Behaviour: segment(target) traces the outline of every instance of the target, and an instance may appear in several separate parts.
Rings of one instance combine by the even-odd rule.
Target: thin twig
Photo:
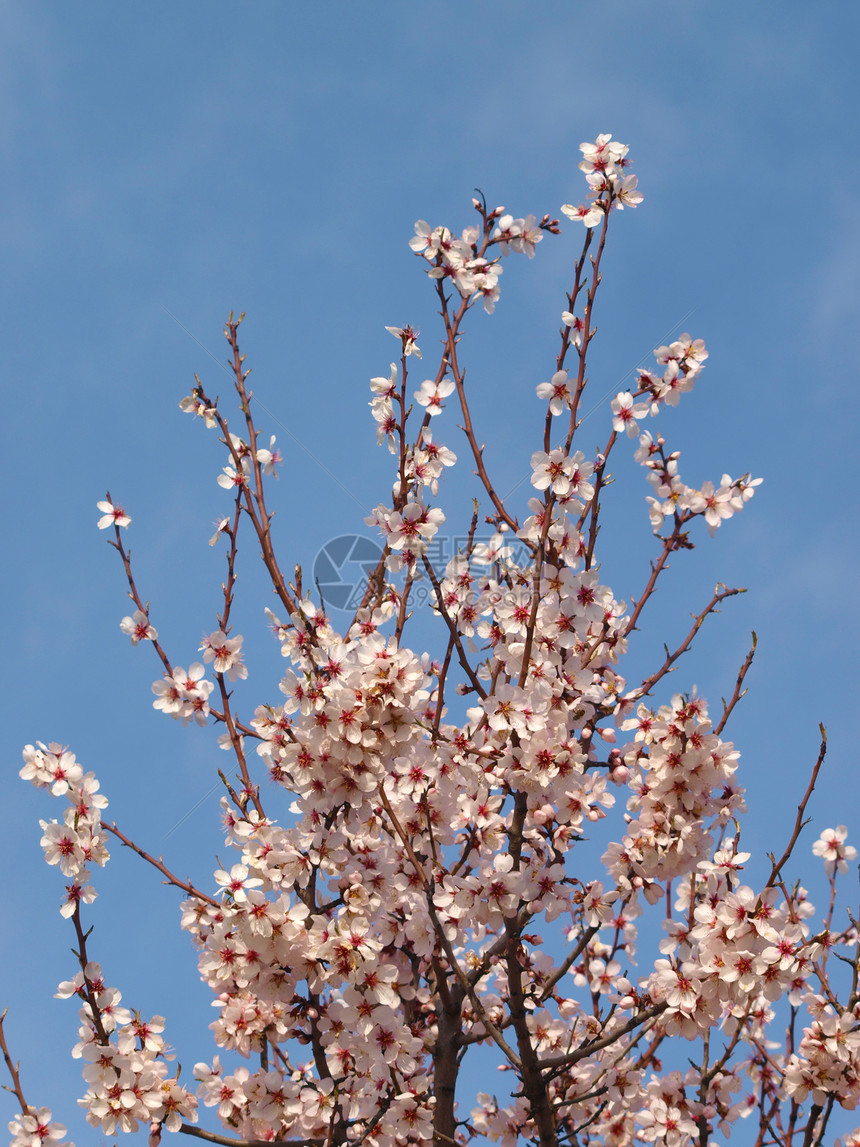
[[[179,1128],[179,1132],[191,1136],[226,1147],[269,1147],[271,1140],[251,1140],[229,1137],[205,1130],[197,1126],[183,1123]],[[297,1140],[278,1140],[279,1147],[324,1147],[325,1140],[318,1138],[305,1138]]]
[[[0,1047],[12,1081],[12,1088],[8,1089],[14,1093],[20,1105],[24,1115],[28,1115],[31,1110],[25,1099],[20,1081],[19,1070],[19,1064],[13,1063],[7,1045],[3,1026],[8,1010],[4,1009],[0,1017]]]
[[[721,734],[734,708],[746,693],[743,684],[747,673],[751,665],[755,654],[757,643],[757,635],[753,630],[751,647],[739,671],[733,695],[728,702],[723,701],[724,712],[714,731],[717,736]]]
[[[218,908],[222,907],[221,903],[214,898],[202,892],[188,881],[183,881],[168,869],[161,859],[153,857],[130,839],[114,824],[102,822],[101,826],[120,840],[123,845],[131,849],[167,877],[167,883],[184,891],[193,897]]]
[[[770,888],[776,883],[781,869],[789,858],[805,823],[804,816],[806,807],[814,789],[818,775],[826,754],[826,730],[824,725],[820,724],[821,741],[819,754],[811,775],[807,789],[798,807],[793,833],[783,854],[778,863],[771,853],[773,869],[764,888]]]
[[[705,620],[710,614],[717,611],[716,608],[724,599],[747,592],[744,588],[736,588],[730,589],[718,586],[710,602],[698,615],[694,615],[694,623],[686,637],[673,653],[669,654],[667,649],[666,657],[663,665],[650,676],[644,680],[635,692],[630,695],[630,700],[636,700],[647,695],[660,680],[669,672],[676,661],[688,650]]]

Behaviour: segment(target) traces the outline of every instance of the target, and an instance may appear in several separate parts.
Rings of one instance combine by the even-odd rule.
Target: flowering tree
[[[370,384],[377,439],[393,455],[393,493],[367,520],[381,532],[381,556],[353,618],[338,632],[297,568],[291,581],[273,548],[268,492],[280,455],[259,443],[236,319],[225,326],[239,416],[233,424],[199,379],[180,407],[217,433],[228,454],[218,482],[232,502],[212,541],[228,550],[221,613],[186,670],[162,644],[136,582],[123,534],[132,520],[109,494],[98,510],[123,564],[135,610],[120,623],[133,645],[151,646],[162,665],[153,706],[176,720],[216,725],[236,764],[221,801],[229,862],[207,887],[182,880],[105,818],[99,782],[61,745],[27,746],[21,776],[66,803],[60,820],[42,821],[44,856],[67,880],[61,911],[75,931],[78,965],[58,995],[78,999],[86,1119],[108,1135],[149,1127],[151,1144],[167,1129],[221,1144],[453,1144],[483,1137],[506,1144],[708,1144],[744,1119],[756,1144],[821,1143],[835,1106],[853,1109],[860,1098],[860,996],[855,922],[836,918],[836,879],[855,855],[842,827],[824,832],[812,849],[824,861],[832,893],[822,918],[787,872],[824,753],[824,741],[788,840],[778,845],[762,887],[744,884],[738,817],[745,811],[736,750],[722,735],[743,693],[754,644],[718,714],[693,690],[667,695],[664,681],[721,601],[743,591],[719,585],[682,640],[643,680],[624,679],[624,658],[671,555],[691,547],[702,518],[711,535],[750,500],[758,481],[728,476],[694,489],[681,480],[678,454],[644,424],[693,389],[708,356],[703,342],[685,335],[656,351],[656,366],[613,400],[603,451],[589,459],[577,445],[603,255],[614,213],[642,201],[624,146],[604,135],[582,148],[588,203],[561,211],[586,229],[563,314],[554,374],[536,388],[546,416],[531,461],[532,496],[525,509],[499,496],[473,426],[459,349],[468,313],[479,303],[492,312],[506,256],[534,251],[558,220],[515,217],[475,199],[478,223],[459,234],[418,221],[410,244],[429,276],[442,320],[442,351],[434,373],[416,386],[409,373],[421,356],[415,328],[389,327],[401,346],[400,362]],[[85,922],[92,867],[106,864],[110,837],[129,847],[185,894],[181,916],[219,1010],[212,1031],[221,1054],[197,1063],[191,1080],[172,1072],[163,1019],[129,1011],[98,965]],[[652,489],[648,505],[657,551],[637,596],[626,602],[599,580],[599,525],[610,458],[630,439]],[[289,666],[275,689],[245,701],[243,639],[231,630],[238,539],[251,531],[279,603],[268,620]],[[466,543],[443,570],[433,565],[430,546],[446,517],[435,503],[446,470],[458,462],[433,422],[450,403],[459,406],[468,453],[485,495],[483,534],[476,502]],[[21,1112],[10,1124],[13,1147],[54,1147],[66,1134],[47,1109],[30,1106],[0,1026],[0,1040]],[[499,1059],[503,1092],[464,1097],[457,1088],[465,1056],[483,1046]],[[440,641],[436,656],[411,649],[406,635],[419,584],[428,591]],[[199,1106],[217,1108],[219,1132],[198,1126]],[[653,950],[637,955],[637,935]]]

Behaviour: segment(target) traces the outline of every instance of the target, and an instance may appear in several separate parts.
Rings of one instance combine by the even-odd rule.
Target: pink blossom
[[[156,630],[149,622],[147,615],[140,610],[136,610],[133,615],[124,617],[120,624],[121,631],[130,637],[133,645],[137,645],[140,640],[156,640],[158,635]]]
[[[121,507],[113,505],[110,501],[105,500],[97,503],[97,508],[103,513],[97,524],[99,529],[105,529],[113,526],[127,528],[131,521],[131,518]]]
[[[420,390],[416,391],[414,396],[418,404],[426,408],[429,415],[434,416],[442,412],[442,400],[450,395],[455,390],[455,383],[449,379],[444,379],[438,383],[428,379],[422,383]]]
[[[844,843],[847,836],[847,828],[843,824],[834,829],[825,829],[814,843],[812,848],[813,854],[824,859],[827,873],[832,875],[836,872],[846,872],[848,868],[848,862],[856,859],[857,851],[855,847]]]

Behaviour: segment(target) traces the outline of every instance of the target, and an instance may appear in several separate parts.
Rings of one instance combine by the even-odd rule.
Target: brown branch
[[[94,988],[86,973],[86,968],[90,962],[86,946],[86,941],[92,929],[84,933],[80,918],[80,901],[75,906],[72,918],[78,942],[78,950],[75,954],[78,960],[83,978],[83,996],[90,1010],[92,1024],[102,1046],[108,1046],[110,1042],[109,1035],[104,1027]],[[114,1065],[114,1070],[119,1074],[118,1070]]]
[[[13,1063],[6,1041],[3,1026],[8,1010],[4,1009],[0,1017],[0,1047],[13,1084],[12,1088],[6,1088],[15,1094],[24,1115],[30,1114],[31,1110],[25,1099],[20,1081],[19,1070],[20,1064]]]
[[[217,679],[222,700],[222,718],[227,727],[230,740],[239,768],[243,784],[243,792],[249,796],[261,818],[265,820],[265,812],[259,794],[259,787],[253,784],[248,768],[240,736],[237,730],[237,724],[230,710],[230,694],[227,688],[223,673],[216,673]],[[240,802],[239,807],[244,810],[244,804]]]
[[[590,502],[583,512],[578,523],[578,530],[582,530],[586,517],[590,515],[589,538],[584,559],[584,567],[587,571],[592,567],[599,528],[600,496],[604,485],[607,461],[610,453],[617,439],[617,433],[613,430],[595,468],[594,475],[594,493]]]
[[[131,565],[131,554],[125,550],[120,532],[120,527],[115,526],[116,539],[109,541],[110,545],[117,550],[122,560],[129,588],[129,596],[136,606],[146,617],[149,622],[149,608],[148,603],[144,603],[137,589]],[[173,667],[166,653],[157,638],[148,638],[149,643],[153,646],[165,670],[165,676],[169,679],[173,677]],[[242,734],[260,739],[259,733],[252,728],[241,724],[236,724]],[[218,721],[225,722],[224,713],[210,706],[209,712]],[[201,392],[201,397],[210,405],[210,400]],[[106,498],[110,501],[110,494],[108,490]]]
[[[219,627],[224,633],[228,633],[229,619],[232,606],[235,583],[235,565],[237,553],[237,537],[242,507],[242,492],[239,488],[236,495],[233,524],[231,528],[225,531],[230,539],[230,547],[228,551],[227,560],[228,569],[227,580],[222,587],[224,596],[224,606],[223,613],[218,616]]]
[[[444,690],[452,653],[455,647],[455,634],[449,630],[449,638],[444,659],[437,678],[436,701],[436,710],[433,725],[432,734],[434,741],[438,738],[444,706]]]
[[[378,795],[395,831],[403,846],[416,873],[421,881],[424,890],[432,892],[432,881],[428,881],[422,865],[414,851],[408,837],[384,791],[383,785],[381,782],[378,787]]]
[[[544,983],[539,1002],[544,1002],[550,995],[556,985],[585,950],[589,942],[599,932],[599,925],[591,925],[582,935],[577,944],[563,961],[548,978]]]
[[[525,993],[522,985],[524,966],[520,959],[521,945],[521,926],[518,917],[505,917],[504,923],[506,938],[504,951],[510,1020],[515,1032],[521,1065],[518,1071],[541,1147],[555,1147],[557,1140],[555,1123],[550,1106],[546,1080],[542,1076],[539,1059],[528,1022]],[[514,871],[519,871],[521,867],[524,826],[528,808],[527,794],[515,791],[513,809],[508,830],[508,854],[512,857]],[[513,742],[518,743],[518,738],[514,734]]]
[[[529,1028],[522,982],[523,967],[519,958],[520,939],[515,922],[506,920],[505,925],[508,936],[505,960],[506,966],[510,1014],[517,1040],[517,1045],[521,1063],[518,1069],[524,1094],[528,1101],[530,1115],[534,1121],[538,1140],[542,1147],[555,1147],[557,1140],[556,1127],[548,1097],[548,1081],[544,1078],[540,1061],[532,1041],[532,1034]]]
[[[467,675],[474,690],[482,700],[486,698],[487,694],[477,677],[469,661],[463,648],[459,632],[445,605],[439,581],[428,559],[424,555],[423,562],[436,595],[439,611],[448,626],[449,632],[457,648],[459,662]]]
[[[276,593],[289,611],[294,614],[296,604],[290,595],[272,547],[270,533],[272,515],[266,509],[262,470],[257,455],[256,439],[257,432],[250,409],[250,392],[246,391],[245,380],[249,372],[243,370],[244,356],[240,353],[237,335],[238,328],[243,316],[235,324],[230,316],[225,333],[233,355],[232,366],[235,386],[247,427],[255,485],[253,499],[257,506],[260,515],[259,522],[254,513],[250,514],[261,546],[263,559],[272,581]],[[246,486],[246,505],[251,506],[251,492]]]
[[[468,979],[474,985],[488,973],[493,964],[494,958],[505,951],[507,943],[507,933],[505,929],[483,953],[480,963],[469,972]],[[534,914],[526,904],[520,910],[516,918],[516,930],[520,933]]]
[[[591,257],[592,269],[592,281],[587,293],[583,317],[584,324],[578,353],[579,363],[575,392],[571,407],[569,427],[565,445],[565,454],[569,454],[578,424],[577,416],[580,400],[588,381],[585,374],[587,353],[591,341],[596,333],[596,328],[592,329],[591,323],[594,302],[601,279],[599,268],[605,248],[612,197],[611,193],[604,201],[604,214],[597,254]]]
[[[402,510],[408,495],[406,475],[407,450],[406,443],[406,423],[409,409],[406,402],[406,388],[408,376],[408,370],[406,362],[405,343],[401,359],[400,384],[400,393],[395,395],[400,407],[400,419],[398,429],[399,439],[398,488],[393,507],[398,510]]]
[[[123,564],[129,588],[129,595],[139,611],[143,613],[149,622],[149,612],[148,603],[144,604],[137,590],[131,566],[131,555],[124,548],[119,526],[115,526],[116,539],[108,543],[119,552]],[[170,661],[157,639],[149,639],[163,665],[167,676],[171,677],[174,672]],[[111,502],[110,493],[107,490],[107,500]]]
[[[587,228],[581,253],[575,265],[574,287],[567,297],[569,312],[574,313],[577,300],[583,286],[582,272],[584,267],[587,253],[594,236],[594,228]],[[561,347],[556,360],[556,371],[563,370],[567,354],[571,344],[571,327],[565,325],[561,331]],[[544,430],[544,452],[549,454],[551,446],[551,436],[552,414],[548,407]]]
[[[541,1069],[556,1069],[569,1067],[592,1054],[616,1042],[626,1034],[638,1027],[663,1013],[668,1005],[664,1001],[648,1009],[639,1015],[632,1018],[619,1028],[614,1030],[606,1036],[590,1042],[573,1052],[541,1061]]]
[[[433,1093],[435,1101],[433,1116],[434,1143],[456,1145],[456,1087],[460,1066],[459,1053],[462,1045],[463,1029],[463,1019],[461,1006],[462,994],[456,1004],[451,1000],[440,968],[437,972],[437,983],[442,1006],[436,1017],[437,1034],[433,1050]],[[446,995],[448,999],[447,1007],[445,1001]]]
[[[178,1130],[181,1133],[199,1138],[212,1143],[224,1145],[224,1147],[269,1147],[270,1140],[249,1140],[229,1137],[205,1130],[194,1125],[182,1123]],[[324,1147],[326,1140],[318,1138],[304,1138],[297,1140],[278,1140],[279,1147]]]
[[[810,1147],[813,1142],[815,1130],[815,1125],[822,1111],[822,1105],[814,1104],[810,1107],[809,1118],[805,1130],[803,1142],[803,1147]]]
[[[479,446],[476,440],[465,390],[465,377],[459,366],[457,356],[457,338],[462,318],[468,308],[468,300],[464,299],[454,317],[453,322],[448,311],[448,301],[445,295],[442,279],[436,281],[447,339],[447,359],[456,388],[463,418],[463,430],[468,440],[476,467],[476,472],[501,519],[516,533],[519,527],[516,519],[507,511],[502,500],[497,493],[490,479],[483,460],[483,446]]]
[[[256,444],[257,432],[250,409],[251,394],[244,385],[248,374],[244,369],[244,357],[239,350],[237,332],[244,315],[234,322],[232,312],[225,327],[225,335],[232,351],[231,369],[234,377],[234,384],[249,436],[248,449],[254,477],[254,490],[246,480],[241,485],[245,509],[251,519],[261,547],[261,555],[276,593],[292,618],[297,611],[297,603],[290,593],[273,551],[270,534],[272,514],[266,508],[261,465],[257,459]],[[237,474],[245,475],[243,460],[232,441],[226,419],[222,416],[215,403],[210,400],[197,379],[200,399],[211,409],[222,435],[222,440],[229,450]]]
[[[719,585],[711,600],[702,612],[694,617],[694,623],[684,640],[672,654],[667,653],[664,663],[654,674],[644,680],[637,690],[629,696],[631,700],[636,700],[648,694],[654,686],[668,673],[675,662],[688,650],[707,616],[716,611],[717,605],[727,598],[747,592],[745,588],[737,588],[729,589],[724,586],[721,591]]]
[[[747,656],[739,671],[734,691],[728,703],[723,700],[723,715],[714,730],[715,734],[719,736],[722,732],[735,706],[745,696],[746,691],[743,687],[743,683],[754,657],[757,644],[757,635],[753,630],[751,647]]]
[[[772,854],[769,855],[773,865],[771,873],[764,889],[774,886],[778,878],[781,869],[789,858],[805,823],[804,818],[805,809],[814,789],[818,775],[826,754],[826,730],[824,725],[820,724],[821,741],[819,754],[811,775],[808,787],[797,809],[797,814],[793,832],[788,844],[780,860],[776,861]]]
[[[444,658],[437,680],[437,700],[432,733],[434,741],[438,739],[444,705],[444,697],[445,685],[452,655],[458,634],[456,627],[449,626],[449,639]],[[475,498],[472,518],[467,538],[466,551],[467,560],[471,558],[478,518],[478,502]]]
[[[656,563],[652,563],[650,578],[644,590],[637,602],[622,636],[627,637],[635,628],[640,615],[646,603],[654,591],[660,574],[666,566],[669,556],[676,548],[682,532],[681,528],[687,520],[684,516],[676,515],[673,531],[667,538],[662,538],[663,544],[663,550]]]
[[[452,946],[437,915],[433,901],[433,882],[427,880],[422,866],[414,852],[407,835],[380,784],[378,791],[381,801],[398,836],[402,843],[417,874],[421,880],[425,893],[429,912],[438,938],[445,952],[449,963],[456,976],[464,995],[468,996],[481,1023],[515,1068],[520,1066],[518,1058],[489,1018],[474,988],[458,962]]]
[[[395,638],[399,645],[401,644],[403,631],[406,621],[410,615],[407,613],[408,599],[414,584],[416,573],[416,568],[414,563],[409,566],[400,599],[395,630]]]
[[[556,497],[547,489],[545,516],[540,542],[536,550],[534,569],[532,577],[532,600],[523,649],[522,662],[517,686],[522,690],[527,679],[537,622],[537,617],[541,599],[540,588],[547,540],[552,522],[553,507]]]
[[[469,999],[481,1024],[515,1069],[519,1070],[521,1066],[520,1060],[516,1053],[504,1039],[499,1029],[489,1018],[479,996],[457,960],[451,943],[448,939],[436,912],[432,899],[432,889],[426,892],[428,908],[438,938],[445,952],[446,956],[463,992]]]
[[[119,830],[115,823],[102,822],[102,827],[118,838],[122,844],[131,849],[167,877],[166,883],[184,891],[193,897],[219,908],[223,905],[214,898],[202,892],[188,881],[184,881],[179,878],[168,869],[160,858],[157,859],[145,851]]]

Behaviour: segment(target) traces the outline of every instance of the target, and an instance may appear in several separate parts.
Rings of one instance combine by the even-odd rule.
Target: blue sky
[[[591,7],[579,2],[231,3],[213,0],[135,6],[80,0],[75,5],[7,3],[0,8],[4,402],[10,488],[3,510],[7,557],[0,570],[8,656],[2,659],[6,914],[1,950],[10,1037],[32,1103],[50,1105],[80,1143],[99,1142],[78,1117],[74,1006],[50,998],[73,970],[71,929],[58,915],[62,879],[42,864],[37,821],[60,812],[17,779],[22,744],[37,740],[66,742],[101,779],[114,816],[133,837],[206,885],[219,844],[215,796],[168,833],[211,787],[220,758],[211,733],[182,729],[150,708],[156,659],[130,646],[117,627],[128,606],[120,565],[95,527],[97,501],[108,487],[135,517],[129,539],[142,592],[171,657],[186,665],[215,621],[224,555],[205,544],[226,500],[215,483],[224,451],[176,409],[195,372],[226,397],[221,326],[231,308],[248,312],[243,334],[265,434],[276,433],[285,458],[275,504],[284,566],[306,565],[329,539],[354,531],[391,486],[390,457],[375,448],[367,379],[385,373],[396,348],[384,325],[415,322],[428,360],[437,341],[433,295],[407,245],[416,218],[458,229],[471,222],[474,187],[516,214],[551,212],[583,197],[578,145],[605,130],[628,144],[646,202],[613,222],[591,372],[596,402],[673,332],[706,338],[712,357],[695,393],[660,422],[690,484],[750,471],[766,480],[745,514],[677,560],[630,660],[644,672],[721,581],[750,588],[711,622],[672,685],[727,695],[754,627],[760,644],[748,695],[729,729],[742,754],[752,810],[745,830],[757,847],[781,849],[818,746],[818,721],[827,723],[831,751],[800,860],[815,884],[808,848],[821,829],[841,821],[860,836],[854,751],[857,667],[856,332],[860,275],[855,55],[860,19],[856,5],[616,0]],[[542,423],[533,387],[551,374],[560,313],[580,230],[541,243],[536,260],[508,260],[496,315],[473,314],[464,347],[480,433],[501,488],[521,479]],[[133,856],[114,853],[93,912],[93,950],[129,1005],[164,1014],[186,1070],[210,1054],[208,1000],[177,922],[176,901]],[[623,596],[639,593],[650,553],[643,477],[627,458],[606,510],[605,579]],[[245,634],[251,673],[246,705],[272,699],[282,663],[268,642],[261,610],[270,601],[248,545],[240,567],[238,630]],[[433,427],[464,460],[440,502],[449,513],[473,491],[454,412]],[[595,446],[604,440],[607,402],[591,416]],[[12,1117],[12,1098],[1,1094],[0,1115]]]

